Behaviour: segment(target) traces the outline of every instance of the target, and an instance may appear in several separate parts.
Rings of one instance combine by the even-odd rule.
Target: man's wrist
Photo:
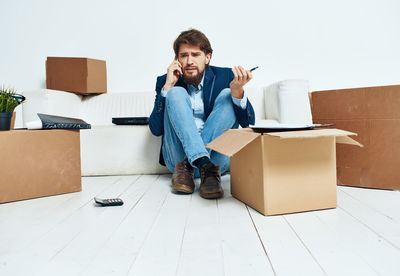
[[[167,96],[167,92],[169,92],[163,89],[161,89],[161,95],[162,97],[166,97]]]
[[[241,99],[243,98],[244,92],[243,88],[234,88],[232,89],[231,87],[231,94],[234,98]]]
[[[173,87],[173,84],[172,86],[170,85],[165,84],[162,89],[162,90],[167,91]]]
[[[243,95],[244,96],[240,99],[236,98],[237,97],[232,96],[232,100],[234,104],[244,110],[245,108],[246,110],[247,104],[247,97],[244,92]]]
[[[232,94],[234,93],[231,93],[232,97],[234,97],[236,99],[241,100],[243,98],[243,94],[242,93],[242,97],[238,97],[234,95]]]

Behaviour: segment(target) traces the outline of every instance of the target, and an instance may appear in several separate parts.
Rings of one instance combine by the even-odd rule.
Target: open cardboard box
[[[79,130],[11,130],[9,131],[0,131],[0,148],[3,158],[0,168],[0,203],[20,200],[65,193],[81,191],[80,143]]]
[[[357,134],[351,132],[335,129],[327,129],[263,133],[257,133],[247,127],[246,129],[232,129],[227,131],[206,146],[207,147],[230,157],[231,185],[231,195],[265,215],[272,215],[331,208],[335,208],[337,204],[336,169],[336,143],[363,146],[348,136]]]

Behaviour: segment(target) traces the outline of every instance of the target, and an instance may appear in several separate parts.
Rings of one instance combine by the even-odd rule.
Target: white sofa
[[[28,98],[22,106],[23,122],[24,128],[28,122],[38,120],[37,113],[50,114],[69,117],[80,118],[91,124],[93,128],[86,130],[81,130],[81,163],[83,176],[104,175],[140,174],[157,174],[169,172],[166,168],[158,164],[161,138],[153,136],[147,126],[117,126],[112,124],[112,117],[139,116],[149,116],[153,107],[155,95],[155,91],[127,93],[109,93],[93,96],[83,96],[61,91],[42,89],[22,93]],[[266,87],[254,88],[245,88],[246,93],[254,108],[257,122],[264,120],[272,120],[282,123],[295,123],[312,124],[310,105],[308,98],[308,82],[303,80],[286,80],[278,82]]]

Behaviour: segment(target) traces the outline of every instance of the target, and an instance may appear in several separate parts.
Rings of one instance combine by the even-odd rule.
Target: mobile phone
[[[105,206],[103,207],[110,206],[118,206],[123,205],[123,201],[119,198],[103,199],[102,199],[95,197],[94,199],[96,203],[100,205],[101,206]]]
[[[179,76],[183,75],[182,74],[179,70],[176,70],[173,72]],[[176,56],[175,61],[176,61],[182,66],[181,64],[180,63],[177,57]],[[182,68],[181,66],[181,71],[182,69]]]

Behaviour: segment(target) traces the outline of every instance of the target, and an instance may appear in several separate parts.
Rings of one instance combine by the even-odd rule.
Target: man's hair
[[[198,30],[194,29],[189,29],[189,30],[181,32],[181,33],[174,42],[173,47],[176,57],[178,57],[179,49],[181,44],[188,44],[194,46],[199,46],[202,51],[207,55],[208,54],[212,54],[213,51],[210,43],[208,39],[203,33]]]

